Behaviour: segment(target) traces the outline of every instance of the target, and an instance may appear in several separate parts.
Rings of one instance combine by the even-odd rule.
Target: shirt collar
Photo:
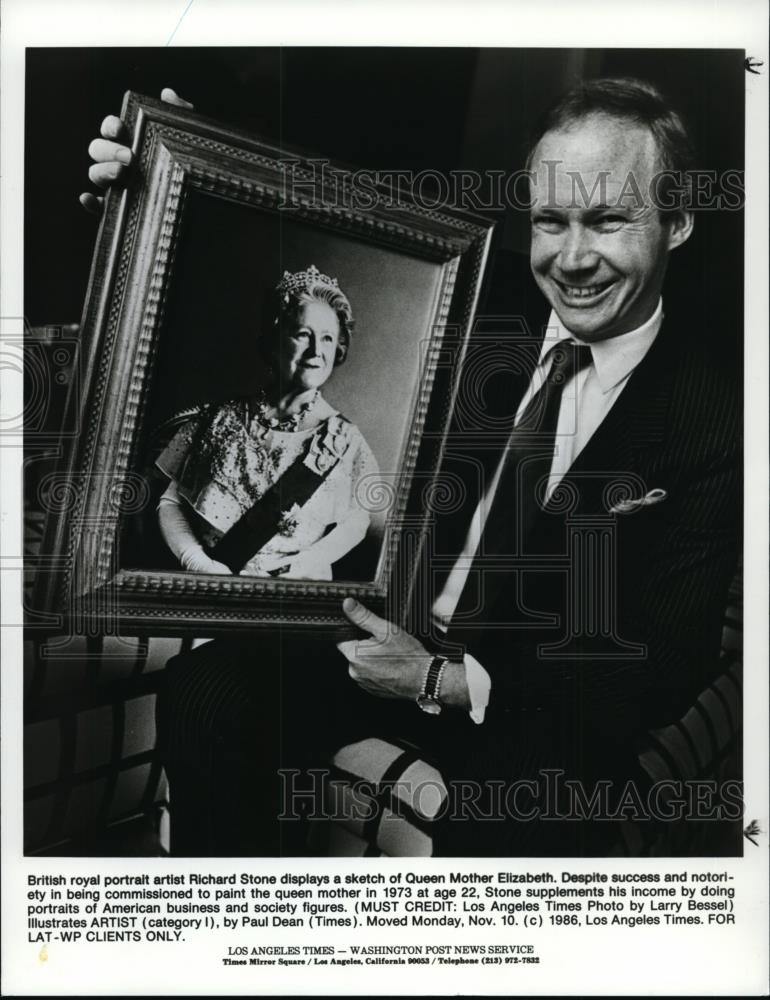
[[[607,393],[629,375],[645,356],[655,339],[661,327],[663,319],[662,299],[660,299],[654,313],[643,325],[632,331],[590,345],[592,360],[599,384],[603,393]],[[581,344],[579,339],[563,326],[556,313],[552,310],[550,315],[544,340],[541,349],[540,364],[553,347],[567,339]]]

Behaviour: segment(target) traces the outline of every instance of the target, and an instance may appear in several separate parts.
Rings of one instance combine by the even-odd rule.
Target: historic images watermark
[[[735,821],[743,816],[743,786],[740,780],[684,779],[658,780],[644,787],[630,779],[620,787],[609,778],[589,784],[565,777],[563,769],[538,770],[536,778],[510,780],[455,780],[444,783],[435,779],[396,779],[380,782],[364,779],[338,779],[327,769],[279,769],[282,788],[280,821],[303,819],[370,822],[378,818],[386,808],[392,817],[408,819],[415,816],[436,820],[485,822],[578,821],[636,822]]]
[[[531,186],[537,172],[528,168],[511,171],[492,169],[482,171],[467,169],[445,172],[429,168],[417,171],[403,169],[339,171],[327,159],[317,158],[308,160],[288,159],[281,161],[283,176],[282,200],[279,206],[283,211],[294,211],[308,205],[365,212],[377,207],[404,208],[415,205],[427,211],[458,209],[470,211],[529,211],[531,207]],[[608,203],[631,210],[651,204],[663,211],[741,211],[745,205],[744,174],[740,169],[715,170],[697,169],[685,171],[666,169],[654,173],[650,181],[639,180],[632,171],[620,177],[602,169],[589,179],[578,171],[564,170],[571,184],[570,198],[566,205],[556,198],[557,176],[562,160],[544,160],[546,200],[542,207],[585,208]]]

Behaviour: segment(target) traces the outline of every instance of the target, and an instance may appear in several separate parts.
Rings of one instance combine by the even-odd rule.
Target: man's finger
[[[127,132],[124,123],[118,116],[112,115],[108,115],[101,124],[100,133],[103,138],[107,139],[120,141],[126,138]]]
[[[163,88],[160,96],[162,101],[179,107],[190,109],[194,109],[194,105],[180,97],[172,88]]]
[[[102,216],[104,199],[89,192],[84,192],[79,197],[79,201],[82,207],[91,214],[98,216]]]
[[[107,163],[95,163],[90,167],[88,172],[89,178],[96,186],[104,188],[108,187],[116,183],[120,178],[125,169],[122,164],[115,162]]]
[[[374,638],[384,639],[394,631],[395,627],[388,621],[379,617],[353,598],[348,597],[343,602],[342,608],[343,612],[351,623],[370,633]]]
[[[132,153],[129,148],[113,141],[102,138],[97,138],[92,141],[88,148],[89,155],[95,162],[112,162],[116,161],[126,165],[130,164],[132,159]]]

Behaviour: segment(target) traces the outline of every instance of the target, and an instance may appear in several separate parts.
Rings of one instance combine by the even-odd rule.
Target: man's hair
[[[570,128],[589,117],[603,115],[633,123],[647,128],[655,138],[663,170],[676,172],[685,187],[688,175],[695,165],[695,148],[682,115],[654,85],[642,80],[631,78],[600,78],[583,81],[563,95],[541,115],[531,133],[526,168],[531,169],[532,158],[541,139],[549,132]],[[686,203],[678,207],[687,208]]]

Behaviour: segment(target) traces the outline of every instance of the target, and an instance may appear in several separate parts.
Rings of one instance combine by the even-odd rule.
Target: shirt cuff
[[[486,709],[489,701],[491,686],[491,680],[489,675],[482,665],[472,656],[466,653],[463,659],[466,672],[466,680],[471,708],[469,713],[472,720],[478,724],[483,723]]]

